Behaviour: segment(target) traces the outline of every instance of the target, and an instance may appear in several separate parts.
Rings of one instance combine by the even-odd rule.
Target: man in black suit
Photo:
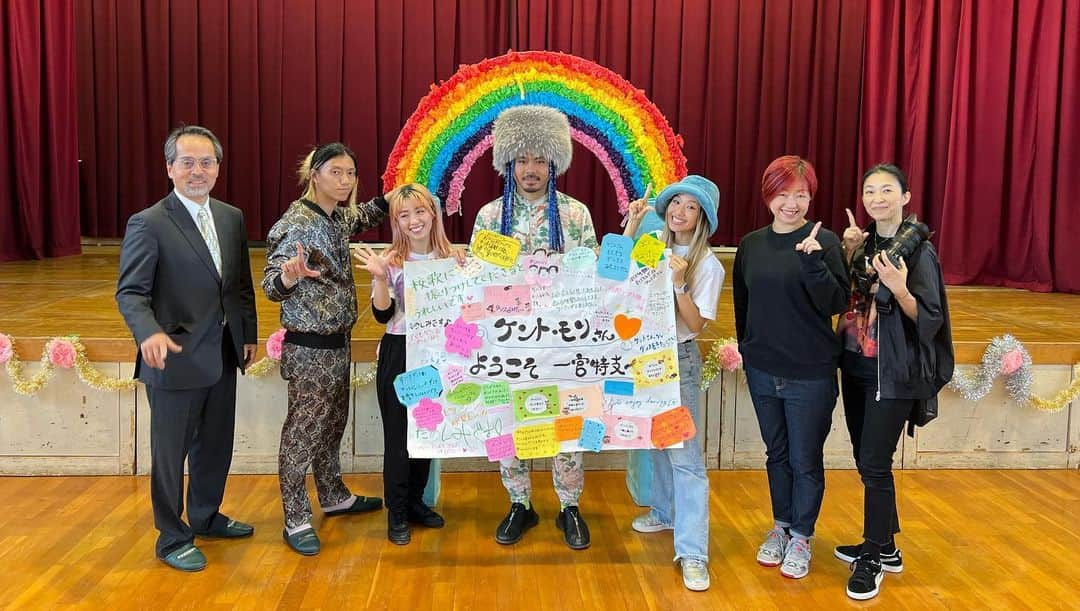
[[[134,375],[145,384],[151,412],[151,494],[155,524],[160,533],[156,545],[156,556],[171,567],[191,572],[205,568],[206,558],[193,544],[194,536],[228,538],[251,536],[252,526],[225,517],[219,510],[232,457],[235,414],[236,371],[254,360],[257,338],[256,306],[242,211],[208,196],[218,176],[222,155],[222,145],[210,130],[195,125],[174,129],[165,142],[166,170],[175,187],[173,193],[129,219],[123,242],[116,299],[120,312],[139,346]],[[187,503],[189,525],[183,521],[183,467],[187,458],[189,475]]]

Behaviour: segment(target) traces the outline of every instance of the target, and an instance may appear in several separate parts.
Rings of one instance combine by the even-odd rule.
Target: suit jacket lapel
[[[181,202],[176,198],[175,193],[171,193],[166,201],[166,209],[170,218],[177,227],[181,234],[198,255],[213,276],[220,282],[221,280],[205,242],[189,213]],[[214,221],[217,222],[217,216]]]

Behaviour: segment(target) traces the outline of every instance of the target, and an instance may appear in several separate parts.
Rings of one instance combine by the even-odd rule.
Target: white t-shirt
[[[725,270],[719,260],[710,252],[709,256],[705,257],[695,271],[695,278],[686,280],[690,286],[689,292],[692,300],[699,310],[700,315],[707,320],[715,320],[717,303],[720,292],[725,276]],[[692,339],[698,335],[690,330],[680,317],[676,307],[676,322],[677,338],[680,343]],[[685,258],[689,254],[690,246],[673,245],[672,250],[675,255]]]

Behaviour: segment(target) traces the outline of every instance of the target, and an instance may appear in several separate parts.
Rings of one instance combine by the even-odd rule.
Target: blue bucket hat
[[[672,198],[679,194],[687,194],[693,196],[701,205],[709,226],[709,237],[718,229],[717,209],[720,195],[718,187],[710,180],[698,175],[689,175],[683,179],[664,188],[657,197],[655,201],[656,214],[661,220],[665,218],[666,209]]]

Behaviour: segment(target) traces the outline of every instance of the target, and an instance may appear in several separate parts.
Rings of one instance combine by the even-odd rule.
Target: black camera
[[[917,219],[916,215],[912,214],[905,219],[894,236],[890,245],[883,252],[894,266],[899,266],[901,258],[906,261],[917,249],[922,242],[930,238],[932,234],[928,226]],[[865,295],[869,295],[873,283],[877,281],[876,272],[873,268],[871,260],[866,257],[865,265],[853,264],[852,269],[852,276],[857,290]],[[882,284],[878,290],[882,299],[887,300],[890,296],[890,290]]]

